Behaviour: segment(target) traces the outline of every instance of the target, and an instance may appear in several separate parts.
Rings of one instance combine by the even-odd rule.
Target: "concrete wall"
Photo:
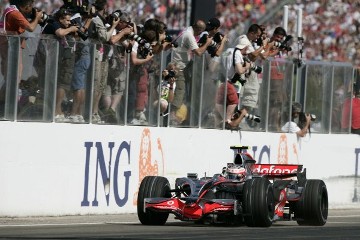
[[[172,185],[176,177],[186,176],[186,173],[191,172],[209,176],[220,172],[227,162],[232,162],[233,152],[229,149],[230,145],[247,145],[251,147],[250,152],[259,163],[286,163],[303,164],[307,171],[308,178],[323,179],[328,186],[330,208],[360,208],[360,181],[354,177],[357,163],[360,159],[360,135],[315,134],[299,139],[293,134],[244,132],[235,132],[220,130],[177,128],[154,128],[75,124],[0,122],[0,216],[28,216],[132,213],[136,212],[137,189],[142,178],[147,175],[159,175],[166,176]]]

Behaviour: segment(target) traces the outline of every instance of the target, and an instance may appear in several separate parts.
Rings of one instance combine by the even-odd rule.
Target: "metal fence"
[[[355,71],[352,65],[348,63],[307,61],[300,66],[290,59],[270,59],[256,64],[263,66],[263,71],[258,76],[258,105],[250,111],[261,116],[261,123],[255,123],[245,119],[240,125],[241,129],[245,131],[274,132],[281,132],[281,127],[290,120],[291,107],[293,100],[302,103],[304,112],[316,115],[316,120],[311,123],[311,133],[350,133],[351,121],[351,111],[344,111],[344,106],[351,107],[352,90]],[[58,60],[63,50],[58,41],[52,37],[42,35],[26,38],[26,46],[23,50],[20,46],[24,38],[14,35],[0,35],[1,48],[0,53],[1,68],[0,79],[0,121],[22,121],[53,122],[55,113],[57,90],[57,79],[63,72],[59,71],[61,64]],[[224,129],[224,124],[216,120],[217,114],[214,109],[216,96],[223,79],[219,73],[228,74],[221,70],[225,57],[211,58],[207,53],[201,57],[195,57],[193,61],[192,79],[186,82],[186,96],[184,100],[185,108],[178,114],[186,119],[180,124],[172,122],[170,118],[171,103],[166,113],[160,113],[160,97],[158,93],[161,85],[161,73],[172,59],[172,49],[155,56],[151,64],[147,64],[147,98],[145,110],[146,121],[140,125],[164,127],[181,127],[215,129]],[[120,103],[116,110],[117,121],[111,123],[103,122],[100,124],[132,125],[131,120],[134,109],[129,107],[129,94],[138,79],[134,79],[130,65],[130,54],[126,53],[122,58],[125,67],[122,71],[125,76],[125,90]],[[94,87],[94,79],[100,74],[95,67],[96,50],[99,44],[90,42],[86,45],[90,48],[91,64],[86,76],[85,91],[85,101],[81,108],[86,124],[91,123]],[[63,110],[67,112],[73,97],[69,88],[62,104]],[[243,86],[238,84],[240,107],[242,103],[243,93],[247,83]],[[115,46],[108,45],[102,45],[110,53]],[[84,44],[84,42],[79,42],[75,44]],[[226,109],[224,105],[224,114]]]

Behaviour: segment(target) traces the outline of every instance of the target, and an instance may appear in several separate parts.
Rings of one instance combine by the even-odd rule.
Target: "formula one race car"
[[[234,162],[224,167],[221,174],[216,174],[211,178],[198,178],[197,174],[190,173],[185,177],[175,179],[175,189],[171,189],[168,179],[160,176],[147,176],[142,180],[139,190],[137,208],[138,217],[141,223],[147,225],[161,225],[165,224],[170,213],[174,214],[178,220],[186,221],[234,224],[232,223],[244,223],[250,227],[270,227],[273,222],[283,220],[296,220],[299,225],[306,225],[321,226],[326,223],[328,214],[328,197],[326,185],[322,180],[314,180],[306,179],[306,169],[302,170],[302,165],[262,164],[257,164],[250,154],[245,151],[249,147],[239,146],[233,146],[229,148],[234,150]]]

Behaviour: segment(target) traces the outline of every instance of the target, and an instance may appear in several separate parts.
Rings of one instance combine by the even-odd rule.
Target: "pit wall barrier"
[[[349,134],[315,134],[299,139],[293,134],[234,131],[181,128],[154,128],[99,125],[11,122],[0,122],[0,194],[0,216],[46,216],[136,213],[137,192],[141,179],[147,175],[157,175],[167,177],[173,186],[176,177],[182,177],[189,173],[198,173],[199,177],[212,175],[221,172],[222,167],[233,160],[233,151],[228,148],[232,145],[250,145],[249,151],[259,163],[278,163],[303,164],[307,170],[307,178],[324,180],[328,188],[330,208],[360,208],[360,183],[358,175],[358,162],[360,158],[360,136]]]

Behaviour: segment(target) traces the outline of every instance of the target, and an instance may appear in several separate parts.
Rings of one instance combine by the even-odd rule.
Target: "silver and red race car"
[[[170,213],[174,214],[176,218],[182,221],[192,221],[200,223],[224,223],[228,224],[243,223],[250,227],[270,227],[274,221],[295,220],[300,225],[322,226],[326,223],[328,214],[328,195],[325,183],[321,180],[306,179],[306,171],[301,165],[283,164],[257,164],[251,155],[245,151],[249,148],[245,146],[230,146],[234,151],[234,162],[226,165],[220,174],[216,174],[212,177],[198,178],[197,174],[190,173],[185,177],[175,179],[175,189],[171,189],[168,179],[160,176],[147,176],[142,180],[139,190],[137,208],[138,217],[141,223],[147,225],[161,225],[165,224]]]

